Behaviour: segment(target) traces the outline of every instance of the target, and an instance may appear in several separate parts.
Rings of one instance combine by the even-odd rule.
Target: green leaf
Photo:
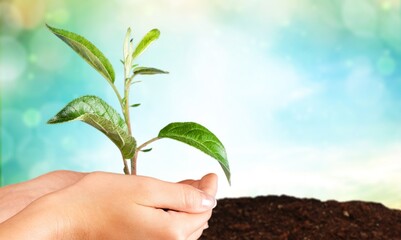
[[[143,152],[149,152],[153,149],[151,148],[146,149],[140,150]]]
[[[146,67],[136,67],[134,70],[134,74],[137,75],[139,74],[143,75],[147,75],[162,74],[168,74],[169,72],[161,70],[156,68]]]
[[[147,33],[140,42],[137,46],[132,56],[133,56],[133,60],[134,59],[140,55],[152,42],[158,39],[160,35],[160,31],[157,29],[153,29]]]
[[[87,62],[109,81],[110,83],[114,83],[115,79],[115,75],[114,70],[110,62],[98,48],[89,41],[83,37],[75,33],[71,32],[61,29],[54,28],[46,24],[49,29],[53,33],[67,44]]]
[[[125,159],[133,158],[136,148],[136,141],[128,132],[126,124],[117,111],[101,99],[95,96],[84,96],[74,100],[69,103],[58,113],[48,121],[49,124],[62,123],[76,120],[80,120],[94,127],[104,133],[120,150]]]
[[[180,141],[198,149],[217,160],[223,169],[230,184],[230,176],[231,175],[226,153],[224,146],[216,136],[206,128],[199,124],[192,122],[176,122],[174,123],[170,123],[159,132],[158,138],[168,138]]]
[[[137,107],[141,105],[140,103],[136,103],[138,104],[133,104],[129,106],[131,107]]]

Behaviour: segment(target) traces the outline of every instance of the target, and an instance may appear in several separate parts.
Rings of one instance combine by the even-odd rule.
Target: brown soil
[[[315,199],[302,199],[286,196],[265,196],[267,197],[224,199],[219,200],[212,217],[209,222],[209,228],[205,230],[201,240],[214,239],[224,240],[239,239],[243,240],[250,239],[305,240],[323,240],[352,239],[359,240],[366,239],[373,240],[378,239],[401,240],[401,211],[387,208],[381,204],[377,203],[357,201],[344,202],[330,201],[322,202]]]

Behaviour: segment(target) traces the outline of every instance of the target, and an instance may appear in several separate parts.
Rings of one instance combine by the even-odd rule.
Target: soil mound
[[[250,239],[254,240],[261,239],[294,240],[325,240],[350,239],[361,240],[365,239],[374,240],[401,240],[401,211],[388,208],[378,203],[358,201],[340,202],[332,200],[323,202],[315,199],[303,199],[282,195],[284,196],[264,196],[253,198],[231,198],[218,200],[218,205],[214,210],[213,215],[209,222],[209,226],[200,239],[211,239],[226,240],[239,239],[243,240]]]

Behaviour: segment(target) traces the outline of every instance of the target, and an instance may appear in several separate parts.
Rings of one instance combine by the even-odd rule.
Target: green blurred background
[[[60,125],[47,125],[46,121],[72,99],[87,94],[98,95],[118,108],[117,99],[105,80],[57,38],[45,28],[44,23],[76,32],[88,38],[106,55],[114,66],[119,88],[122,80],[122,43],[127,27],[132,27],[136,43],[150,29],[159,27],[162,37],[139,58],[139,64],[168,70],[171,74],[144,78],[143,82],[134,86],[131,101],[141,103],[140,107],[132,111],[134,132],[138,141],[143,142],[156,135],[161,128],[173,121],[196,121],[213,130],[226,146],[232,170],[233,186],[229,187],[217,162],[189,147],[167,140],[152,144],[153,151],[139,156],[139,175],[149,175],[171,181],[177,181],[186,178],[198,178],[207,172],[217,172],[220,177],[219,197],[250,196],[272,194],[283,194],[324,199],[378,201],[395,208],[401,208],[401,73],[401,4],[399,0],[342,0],[338,1],[286,0],[279,1],[201,0],[132,0],[88,1],[66,0],[1,0],[0,5],[1,30],[0,43],[1,128],[1,177],[3,185],[19,182],[56,169],[123,172],[118,150],[106,137],[84,124],[77,122]]]

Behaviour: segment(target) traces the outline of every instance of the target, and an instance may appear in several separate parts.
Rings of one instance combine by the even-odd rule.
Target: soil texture
[[[209,239],[228,240],[240,239],[245,240],[250,239],[255,240],[259,239],[290,240],[334,240],[349,239],[362,240],[366,239],[373,240],[401,240],[401,210],[390,209],[378,203],[358,201],[340,202],[332,200],[323,202],[315,199],[303,199],[282,195],[284,196],[264,196],[253,198],[231,198],[219,200],[212,217],[209,221],[209,226],[200,239],[205,240]]]

